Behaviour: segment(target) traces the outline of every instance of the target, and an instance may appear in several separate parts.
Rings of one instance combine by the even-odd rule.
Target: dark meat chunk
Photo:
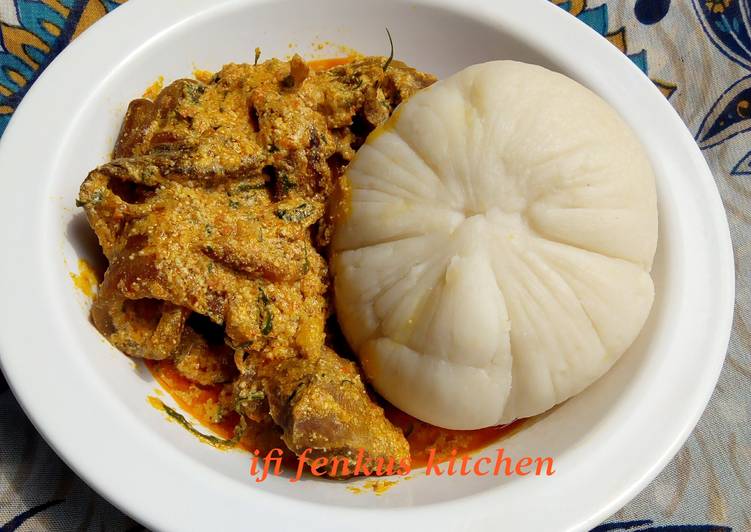
[[[339,357],[330,348],[325,348],[318,358],[295,358],[264,366],[257,370],[269,405],[272,418],[283,430],[282,438],[290,450],[298,454],[309,448],[313,450],[309,457],[328,456],[342,456],[354,459],[362,448],[366,457],[373,459],[380,457],[397,461],[409,456],[409,447],[400,430],[395,427],[384,417],[382,408],[376,405],[368,395],[354,363]]]

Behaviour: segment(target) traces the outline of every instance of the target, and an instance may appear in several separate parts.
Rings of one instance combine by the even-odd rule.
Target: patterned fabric
[[[646,74],[671,102],[695,136],[712,169],[727,210],[735,249],[737,281],[736,314],[728,356],[713,398],[689,440],[662,473],[631,502],[595,530],[599,532],[626,530],[633,532],[659,531],[668,532],[751,531],[751,305],[751,127],[751,0],[551,0],[586,23],[620,49]],[[0,532],[19,530],[87,530],[132,531],[144,529],[93,492],[57,458],[28,422],[0,376]],[[94,21],[116,7],[118,0],[0,0],[0,136],[29,86],[60,50]]]

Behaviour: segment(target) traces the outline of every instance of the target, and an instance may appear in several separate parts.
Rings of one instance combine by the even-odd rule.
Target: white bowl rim
[[[0,167],[14,171],[12,181],[5,170],[0,201],[0,220],[8,227],[25,227],[24,231],[5,231],[0,239],[3,249],[18,250],[18,255],[0,265],[0,292],[7,298],[0,312],[0,363],[15,396],[39,431],[61,457],[96,490],[126,512],[153,529],[214,527],[213,517],[182,504],[180,495],[166,500],[159,498],[159,489],[168,486],[179,494],[189,494],[193,482],[177,457],[161,457],[166,472],[172,477],[169,483],[142,484],[132,475],[128,460],[110,462],[94,441],[82,441],[78,431],[82,423],[65,417],[66,401],[45,401],[43,395],[52,391],[65,398],[65,385],[57,381],[61,362],[53,360],[42,374],[24,355],[26,350],[53,346],[55,341],[20,325],[18,317],[35,317],[40,326],[52,321],[52,317],[39,312],[46,302],[44,293],[18,289],[19,274],[49,280],[37,262],[47,241],[29,242],[22,238],[42,226],[44,213],[32,207],[35,191],[16,175],[44,175],[55,149],[55,126],[64,122],[65,104],[49,95],[62,87],[64,102],[85,101],[86,95],[72,90],[79,86],[93,87],[105,77],[113,61],[121,62],[160,33],[207,13],[264,3],[264,0],[226,0],[208,4],[202,0],[164,0],[157,6],[145,0],[131,0],[90,28],[59,55],[27,93],[0,142]],[[460,5],[450,0],[417,0],[417,4],[445,7],[483,17],[509,31],[519,31],[527,20],[535,20],[537,35],[523,37],[555,60],[586,77],[594,75],[563,54],[563,48],[582,50],[590,57],[616,64],[619,74],[659,112],[656,121],[676,135],[675,142],[694,167],[698,186],[705,199],[708,218],[707,232],[712,241],[707,243],[717,277],[713,282],[713,313],[706,318],[709,331],[707,361],[701,387],[681,406],[682,428],[639,466],[639,480],[623,486],[618,495],[596,509],[580,516],[568,529],[582,529],[596,524],[626,503],[654,477],[679,449],[697,422],[710,397],[722,367],[732,324],[734,301],[734,272],[732,247],[725,212],[711,172],[688,130],[669,104],[633,64],[615,48],[582,23],[546,1],[522,2],[482,0],[467,0]],[[350,525],[370,510],[338,508],[334,513],[314,504],[301,505],[300,512],[290,511],[286,501],[259,491],[256,503],[275,518],[280,529],[304,523],[334,529]],[[431,507],[379,511],[380,528],[388,514],[402,526],[419,526],[427,520],[440,524],[454,513],[488,515],[495,496],[492,490],[464,500]],[[88,405],[88,415],[100,420],[100,427],[113,436],[127,433],[128,423],[107,419],[105,407],[96,403]],[[72,87],[66,75],[69,66],[82,61],[91,63],[90,77]],[[149,449],[149,435],[138,434],[132,442],[133,448]],[[216,490],[230,497],[232,484],[217,480]],[[39,130],[39,117],[49,117],[50,131]],[[75,383],[96,390],[96,383]],[[49,159],[38,156],[39,151],[50,154]],[[502,509],[490,512],[502,517]]]

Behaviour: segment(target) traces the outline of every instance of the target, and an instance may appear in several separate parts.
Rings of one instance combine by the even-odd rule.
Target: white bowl
[[[361,0],[279,1],[134,0],[125,4],[85,33],[57,58],[24,98],[0,144],[2,248],[6,257],[0,266],[0,351],[3,370],[16,396],[41,433],[74,470],[108,499],[149,527],[174,530],[307,529],[443,529],[574,530],[593,526],[623,505],[653,478],[680,447],[703,411],[721,369],[728,340],[733,308],[733,261],[726,216],[712,177],[689,132],[664,98],[629,60],[585,25],[545,1],[492,0],[379,2]],[[127,103],[161,74],[168,80],[189,75],[194,68],[215,69],[228,62],[251,61],[255,46],[262,46],[264,58],[311,51],[314,42],[329,40],[371,54],[387,54],[386,26],[394,36],[397,58],[443,77],[472,63],[507,58],[542,64],[579,80],[609,101],[633,127],[649,153],[657,177],[661,234],[654,272],[656,300],[649,322],[634,346],[604,378],[579,395],[501,443],[511,455],[553,456],[557,473],[551,477],[424,477],[403,481],[383,495],[353,494],[341,482],[310,480],[292,484],[285,478],[272,478],[259,485],[248,475],[249,455],[238,451],[221,452],[201,443],[146,403],[156,384],[149,375],[107,344],[87,320],[87,300],[75,289],[68,275],[86,248],[83,216],[73,203],[86,172],[108,158]]]

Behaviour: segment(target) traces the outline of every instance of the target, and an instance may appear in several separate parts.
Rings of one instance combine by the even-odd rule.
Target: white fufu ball
[[[478,429],[538,414],[578,393],[604,374],[637,337],[650,311],[655,291],[650,272],[657,241],[657,213],[654,175],[645,152],[631,130],[607,103],[577,82],[541,67],[506,60],[472,66],[418,93],[399,107],[386,124],[371,134],[345,172],[351,199],[335,228],[331,257],[338,320],[374,388],[392,404],[423,421],[451,429]]]

